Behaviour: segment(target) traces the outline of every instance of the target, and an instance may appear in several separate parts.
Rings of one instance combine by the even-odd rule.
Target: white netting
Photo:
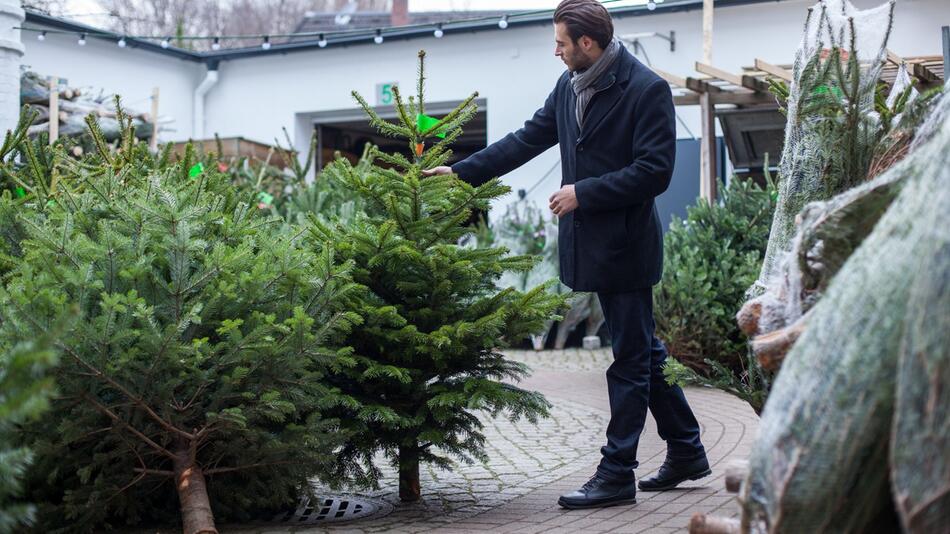
[[[765,406],[743,489],[743,524],[745,533],[899,531],[899,527],[886,523],[896,504],[905,533],[945,532],[950,518],[946,487],[950,469],[950,399],[946,386],[950,371],[950,331],[946,326],[950,291],[950,152],[950,93],[941,96],[915,151],[873,180],[825,202],[810,205],[803,216],[807,221],[839,219],[837,238],[867,222],[863,215],[881,209],[880,191],[890,190],[884,214],[838,272],[812,311],[806,329],[787,355]]]
[[[851,56],[859,59],[859,89],[854,95],[856,106],[865,117],[874,117],[874,92],[886,54],[886,45],[892,22],[894,2],[889,2],[873,9],[859,10],[846,0],[823,0],[808,9],[802,40],[796,52],[787,102],[787,120],[784,145],[779,168],[779,195],[767,249],[760,276],[748,293],[749,298],[760,295],[779,272],[784,258],[790,248],[795,231],[795,217],[808,202],[827,198],[828,190],[822,180],[829,154],[840,147],[822,145],[816,133],[821,126],[821,118],[802,109],[803,104],[816,93],[826,91],[845,99],[847,94],[836,87],[821,84],[815,73],[834,50],[839,50],[844,67]]]
[[[898,68],[896,77],[890,92],[889,93],[886,101],[888,108],[893,108],[898,98],[908,87],[912,85],[912,81],[905,63],[902,63]],[[912,89],[906,103],[908,103],[914,100],[919,94],[916,89]],[[895,124],[897,122],[899,115],[894,117]]]

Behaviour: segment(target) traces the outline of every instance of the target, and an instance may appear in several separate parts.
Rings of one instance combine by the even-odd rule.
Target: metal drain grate
[[[277,515],[272,521],[285,524],[304,525],[350,521],[368,517],[385,515],[392,511],[392,505],[354,496],[332,496],[319,498],[315,500],[304,499],[296,510]]]

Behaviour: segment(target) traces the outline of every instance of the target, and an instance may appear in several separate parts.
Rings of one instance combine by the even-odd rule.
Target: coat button
[[[574,227],[580,227],[581,224],[580,221],[575,219],[573,222]]]
[[[584,150],[584,146],[583,145],[579,145],[578,147],[578,151],[581,152]]]

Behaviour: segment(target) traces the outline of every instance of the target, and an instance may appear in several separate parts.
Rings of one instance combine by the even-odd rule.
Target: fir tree
[[[510,191],[497,178],[475,188],[454,176],[421,177],[421,170],[443,164],[452,156],[448,146],[461,134],[461,126],[475,114],[474,94],[440,120],[426,118],[424,102],[424,52],[420,52],[417,94],[406,102],[397,87],[394,92],[399,119],[395,124],[382,120],[358,93],[353,94],[379,132],[406,140],[411,156],[371,150],[371,164],[356,168],[340,158],[327,171],[366,205],[366,212],[349,223],[326,224],[311,216],[314,237],[321,242],[338,235],[340,254],[355,262],[354,280],[368,289],[360,311],[365,324],[346,339],[355,351],[348,364],[329,378],[348,399],[347,408],[339,414],[344,426],[355,434],[339,454],[339,469],[356,472],[362,481],[376,482],[379,472],[372,462],[375,453],[382,450],[398,468],[400,498],[408,502],[420,498],[419,465],[425,462],[449,468],[452,457],[484,460],[484,438],[476,412],[533,420],[546,414],[549,405],[540,394],[520,389],[513,383],[526,375],[527,367],[507,360],[498,350],[539,330],[563,305],[563,297],[550,294],[543,285],[522,293],[510,288],[498,291],[496,281],[506,271],[528,271],[538,259],[530,256],[508,256],[505,248],[472,249],[457,245],[459,239],[473,230],[465,225],[473,210],[488,210],[490,201]],[[442,133],[445,137],[426,147],[426,143]]]
[[[56,354],[50,349],[49,338],[41,337],[34,342],[25,342],[11,347],[1,340],[0,353],[0,533],[4,534],[14,532],[21,527],[29,525],[34,521],[35,507],[19,500],[22,489],[22,476],[32,459],[32,451],[26,447],[15,445],[11,439],[18,425],[37,418],[47,409],[49,396],[52,390],[52,380],[46,375],[47,369],[56,363]]]
[[[14,260],[0,300],[0,336],[9,343],[25,342],[49,331],[63,357],[55,375],[59,393],[49,414],[20,437],[34,446],[37,456],[31,496],[61,509],[44,517],[44,529],[101,530],[103,522],[117,518],[129,523],[168,518],[178,496],[184,533],[215,532],[213,512],[236,518],[255,510],[292,503],[332,458],[332,451],[347,435],[322,413],[335,402],[322,377],[347,351],[335,343],[359,317],[347,311],[356,286],[349,282],[348,265],[336,261],[330,243],[316,255],[297,234],[280,232],[282,221],[257,209],[253,191],[235,190],[215,166],[198,165],[190,147],[180,164],[170,163],[167,150],[154,157],[129,135],[117,152],[107,147],[89,120],[100,151],[79,161],[59,159],[55,147],[47,158],[27,158],[27,168],[8,171],[30,188],[28,197],[16,201],[7,193],[0,201],[0,213],[13,213],[25,237],[6,251]],[[61,316],[76,314],[80,318],[61,333],[50,332]],[[25,152],[37,148],[26,141]]]

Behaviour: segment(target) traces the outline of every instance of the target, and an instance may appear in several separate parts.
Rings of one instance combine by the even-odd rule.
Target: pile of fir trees
[[[524,292],[494,288],[504,271],[532,268],[534,258],[508,256],[506,249],[469,249],[456,245],[469,215],[508,191],[496,181],[475,188],[454,177],[421,178],[420,169],[444,162],[465,121],[475,113],[471,98],[432,127],[421,128],[417,117],[424,117],[422,54],[419,93],[408,105],[399,98],[400,125],[370,118],[382,131],[406,137],[413,157],[372,151],[356,165],[336,161],[317,191],[304,184],[287,196],[296,206],[282,217],[261,203],[259,184],[247,179],[236,184],[212,153],[198,157],[191,149],[174,161],[168,146],[155,155],[136,139],[130,119],[116,106],[125,134],[108,144],[93,117],[86,119],[97,150],[75,158],[68,141],[29,140],[24,134],[32,118],[25,116],[0,149],[0,277],[0,317],[3,447],[27,452],[2,456],[2,472],[17,475],[0,489],[0,516],[8,530],[22,529],[32,516],[35,531],[98,531],[110,527],[156,524],[178,516],[185,534],[216,532],[216,522],[249,520],[285,508],[312,492],[312,482],[379,484],[374,456],[382,450],[400,467],[400,496],[407,501],[420,498],[419,463],[449,466],[452,459],[484,458],[480,414],[535,418],[547,412],[544,398],[514,385],[528,369],[505,359],[498,349],[537,330],[563,303],[540,287]],[[8,417],[7,381],[16,380],[24,393],[41,398],[49,384],[30,385],[57,356],[60,363],[47,371],[55,386],[48,411],[35,420],[39,400]],[[327,206],[327,194],[346,203]],[[425,147],[438,132],[446,139]]]

